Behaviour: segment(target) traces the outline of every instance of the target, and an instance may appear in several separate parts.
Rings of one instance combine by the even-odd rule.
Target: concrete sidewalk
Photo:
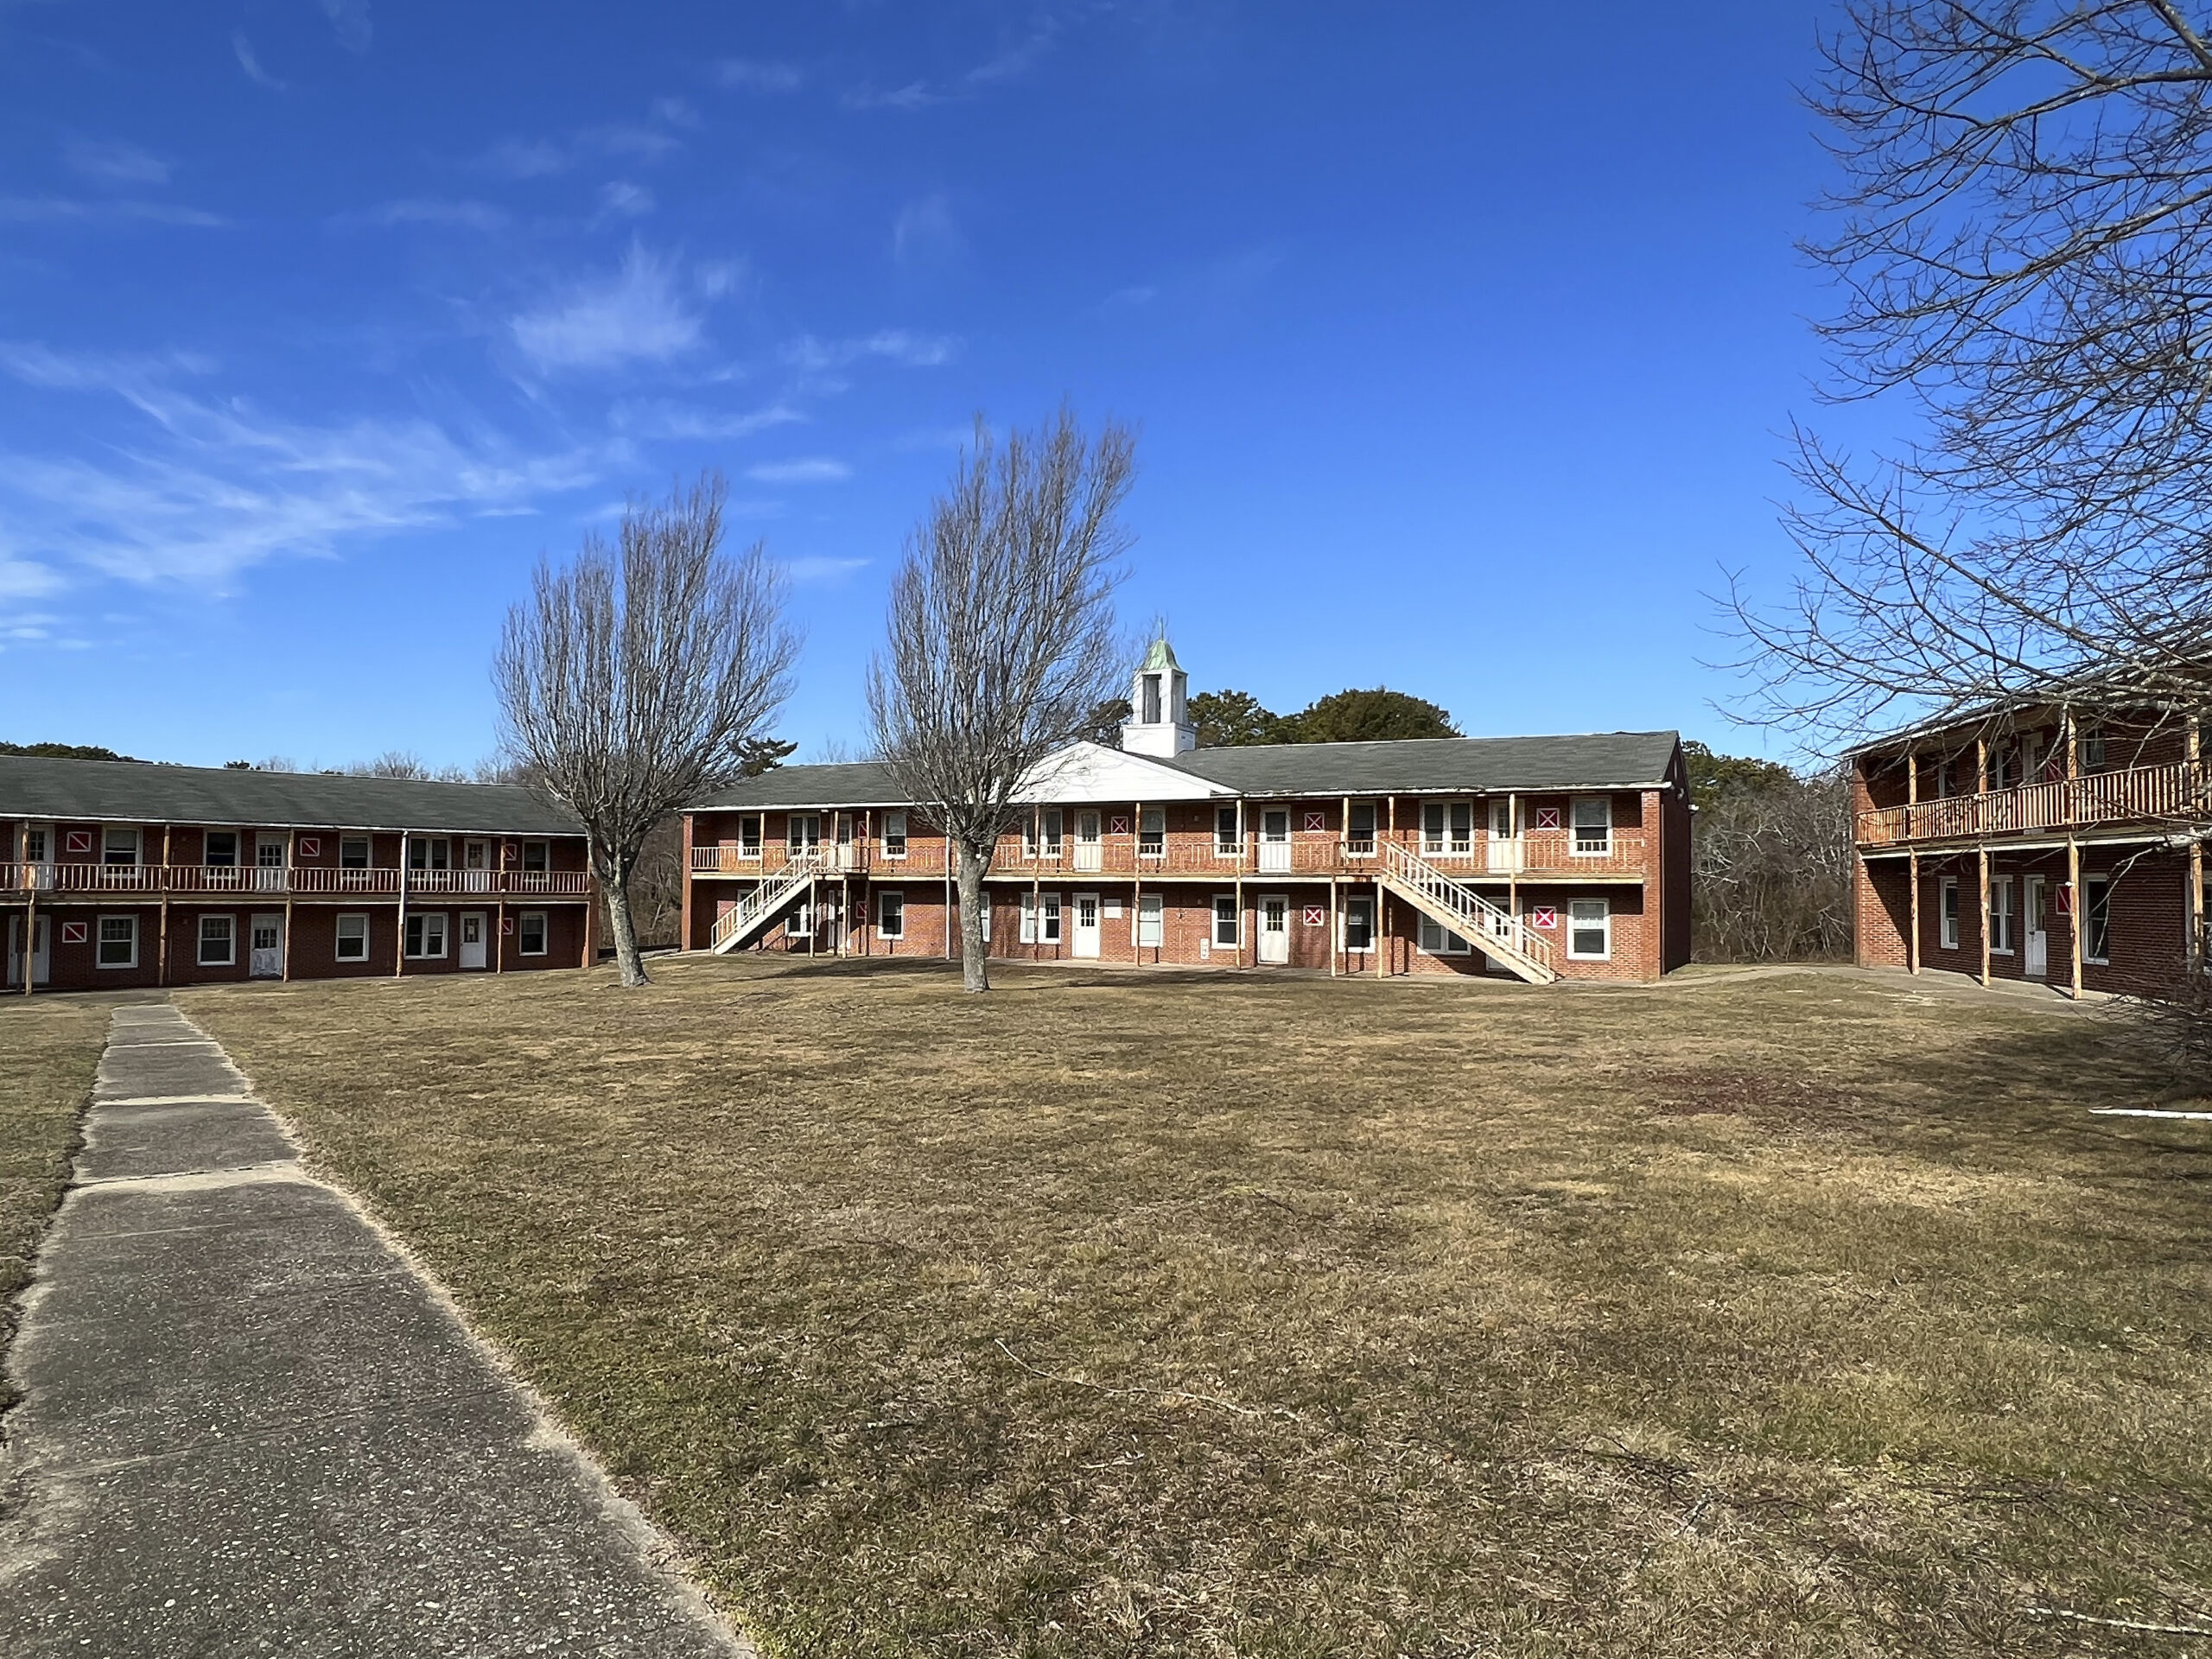
[[[342,1195],[304,1174],[293,1146],[219,1048],[166,1003],[117,1009],[75,1181],[46,1243],[9,1368],[26,1397],[0,1428],[0,1655],[166,1659],[202,1656],[632,1655],[670,1659],[750,1654],[661,1560],[655,1535],[471,1338],[428,1282]]]

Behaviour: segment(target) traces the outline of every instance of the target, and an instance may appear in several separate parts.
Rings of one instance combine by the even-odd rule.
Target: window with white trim
[[[1062,916],[1060,895],[1057,893],[1025,893],[1021,896],[1020,943],[1057,944],[1062,939]]]
[[[1573,856],[1604,856],[1611,851],[1612,829],[1612,804],[1610,796],[1576,797],[1572,803]]]
[[[2017,912],[2013,877],[2007,875],[1993,878],[1990,896],[1989,938],[1992,953],[2011,955],[2016,949]]]
[[[1471,946],[1465,938],[1446,928],[1427,915],[1422,913],[1419,918],[1419,949],[1424,954],[1433,956],[1464,955],[1470,951]]]
[[[1960,947],[1961,920],[1960,886],[1956,876],[1945,876],[1941,879],[1939,899],[1939,940],[1941,947],[1947,950],[1956,950]]]
[[[1347,823],[1345,847],[1347,854],[1353,856],[1371,856],[1375,850],[1378,809],[1373,802],[1353,802],[1351,806]]]
[[[235,918],[228,914],[203,914],[199,920],[196,962],[200,966],[233,965],[235,962]]]
[[[785,930],[786,938],[798,939],[810,938],[813,934],[814,905],[810,899],[798,904],[791,913]]]
[[[340,962],[365,962],[369,956],[369,917],[364,913],[340,913],[335,918],[334,959]]]
[[[550,843],[542,840],[529,840],[522,842],[521,854],[522,857],[521,868],[525,874],[544,874],[550,871]]]
[[[1164,896],[1157,892],[1139,894],[1136,918],[1135,943],[1141,948],[1157,948],[1164,944]]]
[[[1165,850],[1165,809],[1157,807],[1141,809],[1139,820],[1138,854],[1141,857],[1156,858],[1163,856]]]
[[[408,868],[415,871],[443,871],[451,868],[451,849],[449,838],[417,836],[410,838]]]
[[[1375,900],[1370,897],[1349,897],[1346,900],[1341,920],[1344,948],[1348,951],[1363,953],[1372,950],[1374,944]]]
[[[1061,855],[1064,828],[1064,816],[1061,809],[1053,807],[1033,810],[1025,825],[1025,854],[1031,859],[1057,859]]]
[[[404,955],[410,959],[440,959],[447,955],[447,916],[441,912],[413,912],[407,916],[404,938]]]
[[[902,891],[894,889],[879,891],[877,930],[880,938],[894,941],[903,939],[904,932],[905,898]]]
[[[907,855],[907,815],[903,810],[885,813],[882,841],[884,855],[890,859],[905,859]]]
[[[2112,884],[2107,875],[2084,875],[2082,910],[2084,962],[2107,966],[2110,961],[2111,937],[2110,899]]]
[[[372,844],[369,836],[343,837],[340,843],[340,866],[342,869],[365,870],[371,867]]]
[[[2100,728],[2091,728],[2080,733],[2077,741],[2077,764],[2079,771],[2084,774],[2102,772],[2107,768],[2107,756],[2105,733]]]
[[[109,827],[103,831],[103,865],[109,867],[131,867],[140,864],[141,836],[137,827]]]
[[[1568,904],[1567,957],[1578,960],[1606,960],[1610,959],[1611,930],[1609,901],[1604,898],[1573,899]]]
[[[789,856],[796,857],[816,850],[821,842],[821,823],[819,815],[792,813],[787,818],[786,850]]]
[[[1421,842],[1425,856],[1465,856],[1472,852],[1474,816],[1472,801],[1431,802],[1423,803],[1421,812]]]
[[[203,841],[203,867],[210,868],[229,868],[237,867],[238,861],[238,839],[235,831],[210,830],[204,833]]]
[[[1215,849],[1217,856],[1234,858],[1239,855],[1242,846],[1241,811],[1235,806],[1218,806],[1215,813]]]
[[[743,815],[738,820],[738,856],[745,860],[757,860],[762,855],[763,819],[758,815]]]
[[[548,915],[543,911],[526,911],[520,913],[518,922],[518,955],[524,957],[543,957],[548,953]]]
[[[1240,919],[1236,896],[1232,893],[1215,894],[1212,902],[1212,944],[1217,947],[1236,947],[1240,939]]]
[[[128,969],[137,966],[138,929],[138,918],[134,915],[101,916],[98,921],[98,938],[96,948],[96,965],[100,968]]]

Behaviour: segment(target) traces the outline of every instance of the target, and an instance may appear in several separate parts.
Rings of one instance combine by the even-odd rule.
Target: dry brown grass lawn
[[[374,1202],[776,1653],[799,1655],[1796,1655],[2174,1652],[2176,1641],[2031,1611],[2212,1626],[2212,1329],[2206,1259],[2212,1127],[2089,1118],[2088,1104],[2152,1091],[2097,1021],[1918,995],[1906,983],[1801,975],[1689,990],[1578,991],[1030,970],[972,1000],[937,968],[668,962],[652,989],[625,995],[602,974],[227,990],[180,997],[302,1129],[321,1164]]]
[[[64,1190],[111,1012],[105,1001],[0,995],[0,1354],[13,1336],[17,1298],[27,1282],[39,1239]],[[0,1408],[13,1402],[15,1390],[0,1373]]]

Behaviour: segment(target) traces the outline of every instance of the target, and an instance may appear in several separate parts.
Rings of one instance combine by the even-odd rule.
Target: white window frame
[[[103,826],[100,844],[100,861],[103,868],[128,868],[141,867],[143,838],[140,829],[130,826]],[[111,856],[117,849],[119,838],[127,838],[128,860],[119,860]]]
[[[1137,852],[1140,858],[1160,860],[1166,858],[1166,810],[1164,807],[1145,807],[1139,810],[1137,820]]]
[[[2082,928],[2085,965],[2110,966],[2112,938],[2110,899],[2113,884],[2108,874],[2082,874],[2078,920]],[[2105,913],[2101,929],[2093,925],[2094,910],[2101,904]],[[2102,935],[2103,954],[2094,953],[2099,931]]]
[[[134,913],[119,915],[102,914],[96,918],[93,935],[95,969],[131,969],[138,966],[139,918]],[[110,961],[106,959],[107,947],[111,942],[107,937],[107,930],[111,923],[122,925],[129,929],[127,960]]]
[[[880,938],[891,941],[903,940],[905,937],[904,922],[906,902],[903,889],[887,888],[877,891],[877,934]],[[895,922],[891,918],[893,910],[896,915]]]
[[[255,868],[262,869],[283,869],[289,868],[291,861],[290,836],[282,832],[262,832],[257,834],[255,842]],[[273,861],[266,855],[273,850],[276,855]]]
[[[1991,877],[1989,912],[1985,920],[1992,955],[2010,957],[2018,953],[2018,912],[2014,877],[2009,874]]]
[[[1961,934],[1961,912],[1959,879],[1955,876],[1942,876],[1939,881],[1938,909],[1940,948],[1954,950],[1959,949]]]
[[[1038,892],[1025,890],[1020,896],[1020,943],[1026,944],[1059,944],[1065,938],[1065,918],[1060,893],[1056,891]]]
[[[1241,946],[1242,915],[1236,893],[1213,894],[1211,905],[1210,939],[1214,949],[1236,949]],[[1224,925],[1227,930],[1227,937],[1224,937]]]
[[[1615,830],[1612,798],[1609,795],[1581,795],[1570,798],[1568,812],[1571,857],[1602,858],[1610,856],[1613,850]],[[1592,804],[1601,807],[1604,818],[1604,836],[1601,843],[1586,846],[1582,821],[1582,808]]]
[[[1422,912],[1417,912],[1419,922],[1417,946],[1420,954],[1434,957],[1465,956],[1473,949],[1468,941]]]
[[[340,869],[355,870],[366,870],[373,866],[373,840],[372,836],[342,836],[339,842],[339,861]],[[359,849],[360,861],[357,864],[350,861],[352,849]]]
[[[451,838],[442,836],[414,836],[410,839],[407,868],[411,872],[444,872],[451,869]]]
[[[1164,894],[1155,892],[1139,893],[1135,920],[1135,943],[1139,949],[1164,947],[1165,918],[1164,912]]]
[[[1610,901],[1604,898],[1569,899],[1565,908],[1566,953],[1568,959],[1580,961],[1610,961],[1611,957],[1611,917]],[[1578,922],[1576,910],[1592,906],[1599,906],[1600,912],[1599,925],[1604,936],[1604,949],[1595,953],[1580,950],[1576,948],[1577,928],[1590,925],[1586,919]]]
[[[372,927],[369,915],[365,912],[342,912],[335,915],[334,930],[334,961],[343,963],[366,963],[370,958]],[[358,923],[359,926],[358,940],[360,948],[357,954],[349,954],[345,947],[350,942],[346,925],[350,923]]]
[[[1066,826],[1063,810],[1058,807],[1033,809],[1027,822],[1025,854],[1031,861],[1058,861],[1064,855]]]
[[[764,816],[760,814],[746,814],[740,817],[738,823],[737,857],[743,861],[757,861],[762,857],[765,842]]]
[[[810,938],[814,935],[815,904],[812,899],[803,900],[794,907],[785,925],[785,936],[787,939]]]
[[[235,966],[237,962],[238,929],[236,914],[225,912],[203,912],[200,917],[195,933],[195,966]],[[208,926],[209,923],[221,923],[223,955],[219,957],[212,957],[207,954],[209,943]]]
[[[528,839],[522,842],[520,869],[523,873],[536,874],[550,873],[550,842],[543,839]]]
[[[904,861],[908,855],[907,814],[901,810],[885,812],[881,841],[883,855],[888,860]]]
[[[550,935],[550,919],[548,912],[541,909],[520,912],[517,925],[518,955],[521,957],[543,957],[549,954]],[[538,944],[534,950],[528,944],[532,924],[536,926]]]
[[[786,814],[786,832],[785,839],[787,856],[794,857],[818,849],[822,843],[820,813],[793,813]],[[800,832],[802,824],[807,826],[807,832],[803,837]]]
[[[448,917],[443,912],[416,911],[408,914],[404,926],[409,929],[418,929],[423,949],[408,950],[406,936],[403,931],[402,946],[406,960],[428,961],[443,960],[447,957],[449,947]],[[428,949],[434,923],[435,926],[437,950]]]
[[[1243,828],[1241,807],[1235,805],[1216,807],[1213,831],[1214,851],[1217,858],[1235,860],[1241,857],[1243,850]],[[1224,824],[1229,828],[1231,839],[1226,842],[1222,839]]]
[[[2101,773],[2107,768],[2107,753],[2106,734],[2101,728],[2092,728],[2079,733],[2077,740],[2077,769],[2083,775]]]
[[[1372,895],[1347,895],[1338,917],[1338,948],[1350,953],[1370,954],[1376,949],[1376,915],[1375,900]],[[1363,945],[1354,945],[1351,943],[1353,917],[1356,912],[1366,918],[1367,943]]]
[[[1344,843],[1346,856],[1355,858],[1370,858],[1376,855],[1382,817],[1381,806],[1378,802],[1354,800],[1351,803],[1344,826]],[[1368,821],[1363,846],[1356,825],[1357,817],[1363,811],[1367,816]]]
[[[980,896],[979,912],[978,918],[982,941],[987,945],[991,942],[991,918],[994,907],[990,892],[986,888]],[[949,918],[957,938],[959,926],[960,902],[956,887],[953,906]]]
[[[1422,857],[1460,859],[1472,857],[1474,848],[1475,805],[1471,798],[1426,800],[1421,803],[1420,820],[1420,841]],[[1464,834],[1458,820],[1463,814],[1465,819]]]
[[[238,867],[240,849],[238,832],[234,830],[208,830],[202,832],[202,868],[235,868]],[[219,863],[215,858],[215,843],[220,838],[228,841],[227,858]]]

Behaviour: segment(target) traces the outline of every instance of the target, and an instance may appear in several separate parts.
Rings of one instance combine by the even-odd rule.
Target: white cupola
[[[1130,753],[1171,757],[1197,747],[1196,729],[1187,722],[1187,677],[1163,636],[1153,642],[1134,678],[1130,700],[1132,714],[1123,725],[1121,748]]]

